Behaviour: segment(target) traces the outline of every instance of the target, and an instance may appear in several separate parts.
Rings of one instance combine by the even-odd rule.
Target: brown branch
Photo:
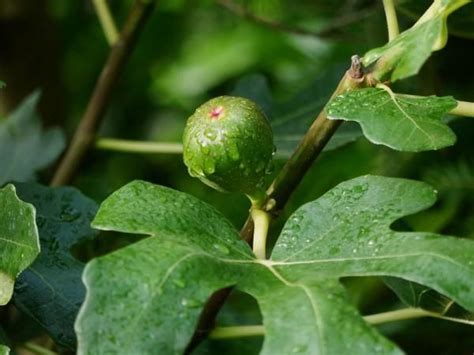
[[[340,125],[342,121],[328,119],[324,108],[319,114],[293,154],[276,177],[267,191],[266,211],[277,211],[282,209],[313,163]],[[215,292],[208,301],[201,314],[195,333],[186,349],[185,354],[190,354],[195,347],[206,338],[215,325],[216,316],[234,288],[230,287]],[[345,92],[365,85],[365,79],[359,56],[353,56],[350,69],[344,75],[331,98]],[[241,237],[251,245],[253,234],[253,223],[250,215],[239,233]]]
[[[317,31],[313,31],[295,27],[263,17],[258,16],[249,11],[243,6],[238,4],[231,0],[216,0],[216,3],[220,5],[232,13],[255,23],[278,31],[299,35],[316,37],[321,38],[327,38],[335,35],[341,28],[362,20],[372,14],[379,6],[379,4],[364,9],[357,12],[353,12],[334,21],[329,25],[321,30]]]
[[[155,1],[141,0],[135,0],[135,1],[126,20],[119,38],[112,48],[97,82],[85,112],[68,148],[60,163],[51,183],[52,187],[66,184],[70,182],[76,173],[83,159],[87,152],[92,146],[98,129],[103,120],[112,92],[130,54],[135,46],[138,35],[149,16],[154,6]]]

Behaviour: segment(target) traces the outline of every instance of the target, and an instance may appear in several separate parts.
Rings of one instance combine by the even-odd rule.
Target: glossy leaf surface
[[[456,141],[456,137],[452,130],[442,120],[443,116],[457,105],[456,101],[451,97],[440,97],[432,96],[426,97],[395,94],[385,89],[368,88],[353,91],[337,96],[331,101],[326,109],[329,118],[358,122],[361,126],[364,134],[371,142],[388,146],[396,150],[415,152],[438,149],[453,145]]]
[[[214,209],[190,196],[170,189],[138,181],[123,187],[103,203],[94,222],[96,228],[151,235],[147,239],[90,262],[83,277],[89,293],[76,325],[79,336],[80,353],[105,353],[124,349],[144,352],[154,349],[166,353],[182,353],[191,336],[204,303],[213,291],[231,285],[253,296],[261,307],[266,333],[261,354],[290,353],[301,354],[366,353],[400,354],[398,349],[364,321],[347,297],[338,278],[349,276],[393,276],[423,284],[455,300],[467,309],[474,310],[474,242],[424,232],[400,232],[390,229],[390,225],[399,218],[419,211],[432,205],[436,197],[435,191],[424,183],[400,179],[366,176],[343,182],[318,199],[299,208],[287,222],[269,261],[254,260],[246,244],[239,240],[237,231]]]
[[[50,188],[35,184],[17,184],[18,194],[24,200],[34,205],[37,211],[36,221],[38,226],[42,252],[32,265],[18,278],[16,285],[13,299],[17,307],[38,322],[59,345],[74,350],[76,343],[76,338],[73,327],[74,321],[85,296],[85,289],[80,279],[85,265],[76,259],[71,253],[71,249],[76,245],[95,237],[98,233],[89,226],[97,210],[97,204],[83,195],[76,189],[67,187],[59,188]]]
[[[35,223],[35,210],[33,206],[22,201],[17,197],[14,185],[8,185],[0,190],[0,305],[5,305],[10,299],[12,295],[15,280],[20,273],[30,265],[37,256],[40,250],[37,229]]]

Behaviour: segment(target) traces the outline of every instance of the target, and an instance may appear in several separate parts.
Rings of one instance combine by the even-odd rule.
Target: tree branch
[[[156,1],[136,0],[135,1],[126,20],[122,31],[117,41],[113,46],[96,85],[83,117],[61,162],[51,182],[51,186],[58,186],[70,183],[89,148],[93,145],[96,133],[102,121],[114,87],[122,71],[127,60],[135,45],[138,35],[149,16]]]
[[[288,200],[291,194],[296,188],[314,161],[319,155],[339,126],[342,121],[328,120],[324,108],[311,126],[295,151],[279,173],[267,191],[267,198],[264,205],[268,212],[282,209]],[[205,306],[198,322],[198,325],[194,335],[184,353],[189,355],[193,349],[202,341],[207,337],[214,327],[215,323],[215,318],[231,292],[233,288],[229,287],[218,291],[212,295]],[[359,56],[353,56],[351,67],[345,74],[331,97],[331,98],[349,90],[365,85],[365,79]],[[250,215],[240,232],[241,238],[252,244],[253,228],[253,223]]]
[[[378,3],[374,6],[367,8],[357,12],[353,12],[332,22],[331,24],[319,31],[313,31],[294,27],[262,17],[256,15],[249,11],[243,6],[238,4],[231,0],[216,0],[217,3],[232,13],[255,23],[278,31],[299,35],[316,37],[321,38],[327,38],[333,36],[339,29],[343,27],[359,21],[371,15],[376,8],[378,8]]]

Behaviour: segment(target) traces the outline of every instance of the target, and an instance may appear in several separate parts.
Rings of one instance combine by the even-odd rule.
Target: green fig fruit
[[[198,178],[209,186],[221,191],[238,191],[244,193],[254,200],[260,196],[263,190],[264,178],[271,164],[274,151],[273,136],[271,127],[262,110],[252,101],[246,98],[227,96],[222,96],[210,100],[199,107],[188,120],[184,131],[183,140],[184,151],[183,156],[190,175]]]

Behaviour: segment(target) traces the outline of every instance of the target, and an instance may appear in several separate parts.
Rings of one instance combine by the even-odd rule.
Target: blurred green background
[[[387,39],[381,0],[299,0],[161,0],[146,26],[115,90],[99,136],[150,141],[179,142],[186,119],[197,106],[213,96],[234,93],[252,98],[261,104],[273,123],[278,147],[275,173],[323,106],[349,64],[351,54],[363,55],[368,49],[383,45]],[[0,115],[6,116],[34,89],[41,88],[42,94],[39,110],[45,126],[60,126],[70,138],[84,111],[109,49],[91,2],[83,0],[0,0],[0,77],[7,85],[0,93]],[[406,219],[400,225],[404,228],[434,231],[474,239],[474,126],[468,118],[451,122],[459,140],[454,147],[434,152],[415,154],[399,153],[370,143],[349,129],[352,142],[323,154],[308,174],[270,231],[275,238],[287,216],[302,203],[315,199],[337,183],[359,175],[374,174],[412,178],[427,181],[439,190],[439,201],[432,209]],[[134,179],[142,179],[188,192],[216,206],[239,228],[246,219],[249,207],[245,198],[237,194],[220,194],[188,176],[180,155],[146,155],[93,150],[89,153],[73,183],[85,194],[100,202],[113,191]],[[474,4],[471,3],[450,18],[449,25],[452,31],[446,48],[432,56],[418,76],[393,86],[395,90],[406,93],[451,95],[460,100],[474,101]],[[474,332],[468,327],[435,320],[404,321],[386,326],[382,329],[410,354],[471,354],[474,347]],[[351,296],[365,314],[385,310],[398,306],[393,294],[376,279],[362,281],[347,280]],[[236,295],[222,316],[222,322],[255,323],[259,317],[256,305]],[[209,342],[200,347],[201,354],[211,350],[237,354],[258,352],[260,339],[232,342]],[[397,1],[401,28],[408,28],[431,1]],[[118,25],[123,23],[132,0],[109,0],[110,6]],[[103,236],[92,247],[97,254],[111,249],[110,236]],[[38,177],[46,185],[54,170],[51,166]]]

